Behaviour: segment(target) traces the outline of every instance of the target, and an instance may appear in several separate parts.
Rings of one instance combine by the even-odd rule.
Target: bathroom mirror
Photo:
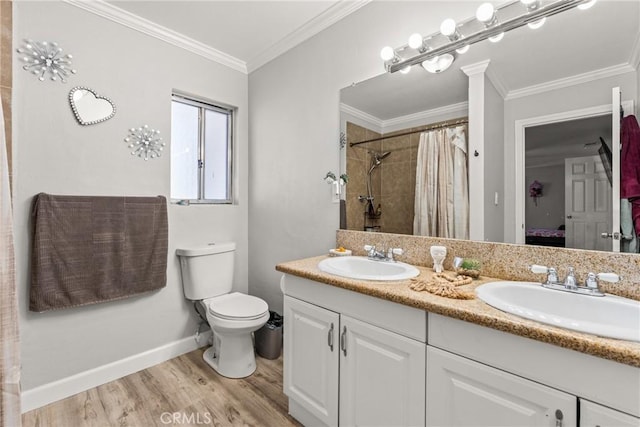
[[[420,133],[407,137],[405,144],[394,138],[351,146],[355,142],[415,130],[420,126],[465,118],[468,114],[467,94],[468,78],[459,68],[489,59],[488,76],[504,100],[505,114],[496,117],[487,114],[491,120],[504,120],[504,161],[503,168],[504,193],[496,196],[499,206],[505,211],[504,242],[515,243],[514,160],[516,154],[513,147],[516,120],[548,114],[543,108],[558,110],[558,104],[584,104],[580,107],[567,106],[567,110],[590,107],[610,102],[612,86],[623,86],[622,101],[635,101],[639,75],[633,62],[635,45],[640,33],[640,6],[639,2],[609,1],[598,3],[588,11],[574,9],[549,18],[543,27],[535,30],[524,27],[508,32],[500,43],[481,42],[474,44],[466,54],[458,56],[450,68],[439,74],[432,74],[415,65],[408,74],[384,74],[342,89],[340,93],[341,129],[347,136],[347,145],[341,152],[342,167],[349,172],[350,181],[345,196],[346,228],[361,231],[371,224],[365,224],[368,174],[371,169],[371,185],[374,198],[372,217],[379,215],[372,231],[412,234],[416,162],[413,153]],[[578,85],[585,88],[584,98],[567,102],[554,96],[555,91]],[[584,142],[572,142],[582,147],[588,143],[584,156],[597,154],[599,135],[586,137]],[[535,149],[536,167],[541,167],[540,159],[555,145],[547,142]],[[611,138],[601,124],[608,121],[606,117],[599,122],[597,131],[609,143]],[[533,201],[525,193],[522,197],[529,212],[534,212]],[[548,214],[556,216],[554,228],[562,227],[562,214],[554,211]],[[538,205],[537,213],[543,218],[548,213]],[[519,192],[528,191],[529,181]],[[600,91],[602,96],[591,96],[595,91]],[[400,168],[393,167],[394,162],[403,164]],[[553,189],[547,185],[547,197]],[[532,127],[526,133],[536,133]]]
[[[92,89],[85,87],[74,87],[69,94],[69,101],[73,112],[79,124],[84,125],[90,125],[99,123],[107,120],[111,118],[115,115],[115,106],[109,98],[99,95]]]

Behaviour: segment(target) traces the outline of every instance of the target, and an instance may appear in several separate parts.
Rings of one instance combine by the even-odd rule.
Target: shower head
[[[369,151],[372,156],[372,163],[379,166],[383,159],[384,159],[390,155],[392,153],[389,151],[381,153],[373,151]]]
[[[390,150],[386,152],[382,153],[377,153],[375,154],[375,158],[377,162],[380,162],[391,154]]]
[[[389,151],[381,153],[373,151],[369,151],[370,155],[371,153],[372,159],[371,166],[368,172],[369,176],[372,173],[375,168],[381,164],[383,159],[384,159],[392,153]]]

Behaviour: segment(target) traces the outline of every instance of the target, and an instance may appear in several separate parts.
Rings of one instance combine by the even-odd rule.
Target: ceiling
[[[200,1],[183,0],[179,1],[126,1],[108,0],[109,4],[178,33],[232,57],[246,64],[247,71],[250,72],[325,28],[337,20],[365,5],[368,1],[322,0],[275,1],[271,0],[235,1],[222,1],[218,0]]]

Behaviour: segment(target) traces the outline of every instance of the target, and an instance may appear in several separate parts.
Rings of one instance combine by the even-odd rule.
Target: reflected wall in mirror
[[[531,228],[559,228],[567,225],[565,208],[562,204],[558,170],[526,173],[515,169],[516,156],[523,155],[515,150],[515,122],[529,118],[611,104],[611,87],[621,87],[622,99],[636,105],[640,80],[638,73],[638,40],[640,36],[640,2],[609,1],[598,3],[586,12],[575,9],[549,18],[543,27],[534,31],[525,27],[507,33],[500,43],[483,42],[474,44],[466,54],[460,55],[448,70],[439,74],[431,74],[415,65],[408,74],[383,74],[345,88],[340,92],[341,130],[347,134],[347,149],[342,151],[342,167],[352,177],[361,175],[361,183],[355,186],[351,180],[345,198],[348,229],[363,230],[372,225],[381,227],[378,231],[411,234],[408,216],[401,220],[394,217],[396,212],[412,217],[412,190],[415,180],[412,150],[417,142],[409,138],[405,154],[396,153],[398,141],[386,140],[349,148],[350,143],[371,137],[467,116],[470,109],[468,94],[469,80],[460,68],[490,60],[485,76],[485,84],[501,96],[505,114],[485,110],[484,123],[469,123],[470,127],[500,124],[504,129],[504,140],[490,142],[499,148],[505,161],[484,168],[484,176],[469,176],[469,180],[498,183],[496,189],[485,186],[486,205],[504,213],[504,242],[517,243],[521,231],[524,244],[524,227]],[[379,195],[380,199],[372,208],[375,217],[380,203],[381,216],[374,223],[366,224],[366,203],[357,199],[362,196],[368,197],[365,176],[372,164],[373,154],[391,152],[372,172],[372,189],[374,198]],[[538,181],[549,184],[535,211],[533,201],[526,194],[533,175]],[[561,138],[551,146],[537,148],[538,153],[564,145],[566,141],[577,139],[584,123],[575,122],[573,131],[568,128],[565,132],[576,134],[575,138]],[[527,217],[518,233],[516,199],[522,200],[522,210],[528,209]],[[407,162],[402,174],[391,170],[394,162]],[[523,185],[516,188],[516,173],[522,173]],[[578,144],[588,144],[599,141],[599,134],[595,140],[591,137]],[[588,157],[597,152],[597,147],[589,145]],[[425,34],[438,29],[411,29]],[[603,130],[603,138],[609,143],[612,135]],[[556,197],[553,210],[546,204]],[[634,110],[627,110],[625,114],[635,114]]]
[[[113,117],[116,111],[115,106],[109,98],[99,95],[92,89],[85,87],[75,87],[70,91],[69,96],[70,105],[77,120],[81,125],[90,125],[99,123],[107,120]]]

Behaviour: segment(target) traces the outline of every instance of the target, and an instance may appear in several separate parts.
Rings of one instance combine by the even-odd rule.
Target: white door
[[[284,384],[284,392],[297,403],[327,425],[334,426],[338,424],[338,405],[339,351],[337,337],[339,325],[339,314],[290,297],[284,296],[284,303]]]
[[[612,225],[612,190],[603,165],[599,156],[565,158],[565,247],[570,248],[612,251],[612,239],[603,239],[601,234],[610,232]]]
[[[489,426],[503,426],[514,427],[519,426],[544,427],[577,426],[577,402],[576,397],[462,357],[428,346],[427,355],[426,426],[472,426],[476,427]]]
[[[580,400],[580,427],[640,427],[640,419],[632,416],[591,402],[581,399]]]
[[[341,315],[340,378],[340,426],[425,426],[425,344],[382,329],[346,316]]]

